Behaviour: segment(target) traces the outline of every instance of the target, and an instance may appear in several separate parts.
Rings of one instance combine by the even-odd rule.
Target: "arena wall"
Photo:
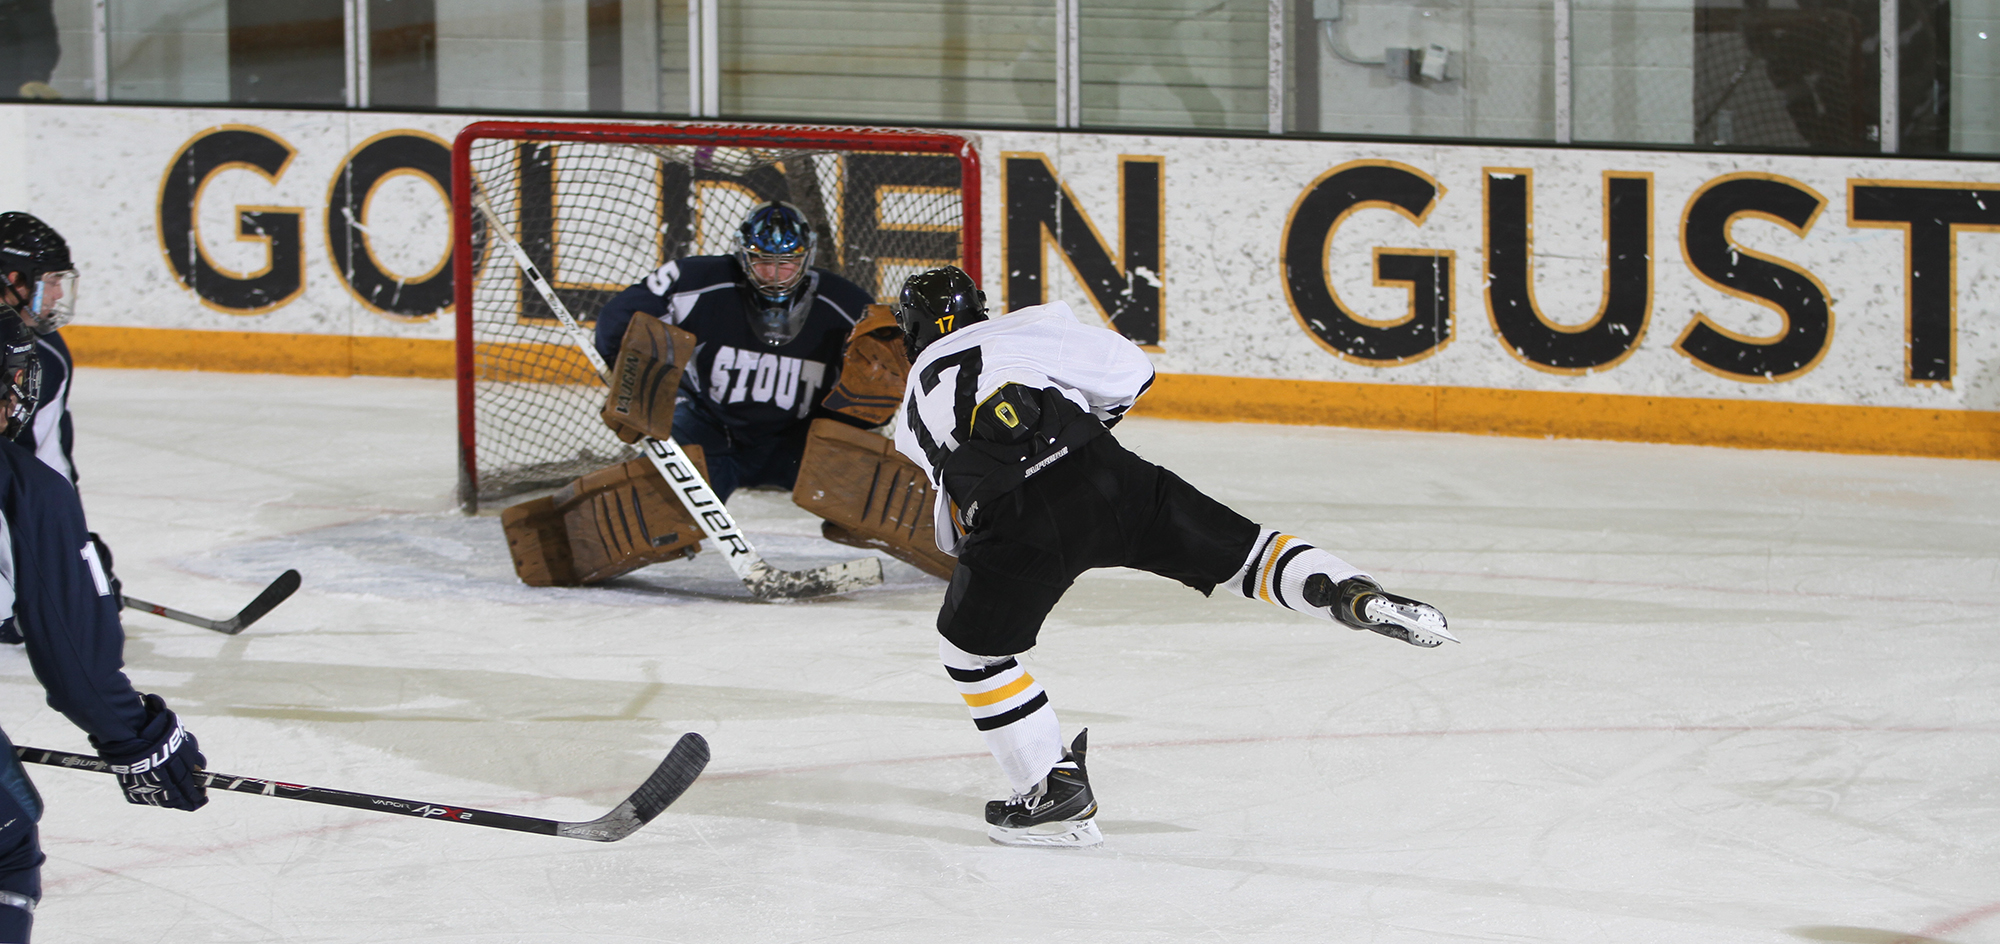
[[[2000,458],[2000,169],[1992,162],[981,130],[983,270],[989,293],[1009,308],[1064,297],[1148,346],[1162,374],[1143,411],[1189,418]],[[0,203],[38,213],[67,235],[84,276],[78,323],[64,332],[84,364],[268,372],[450,376],[448,142],[471,117],[432,114],[42,105],[0,105]]]

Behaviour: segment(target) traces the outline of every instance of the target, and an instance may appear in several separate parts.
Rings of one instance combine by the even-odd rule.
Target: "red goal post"
[[[730,253],[736,226],[756,203],[776,199],[799,205],[820,235],[816,266],[838,273],[887,302],[910,272],[953,263],[980,279],[980,170],[975,142],[966,136],[921,130],[740,124],[491,121],[469,124],[453,143],[452,170],[460,505],[468,512],[509,495],[555,486],[638,453],[615,438],[596,417],[604,388],[539,295],[521,278],[510,255],[486,237],[486,222],[473,206],[476,185],[573,314],[588,326],[606,300],[672,258]]]

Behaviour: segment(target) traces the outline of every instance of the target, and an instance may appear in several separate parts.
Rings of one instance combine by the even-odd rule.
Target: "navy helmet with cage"
[[[786,202],[767,202],[754,208],[739,227],[736,242],[736,257],[752,290],[751,325],[761,339],[772,346],[786,343],[798,334],[809,311],[810,271],[816,251],[817,235],[802,211]]]
[[[16,289],[10,302],[18,306],[20,319],[35,331],[46,334],[66,324],[73,315],[76,295],[76,274],[66,241],[54,228],[31,214],[14,211],[0,214],[0,277]]]
[[[0,429],[0,435],[16,440],[28,427],[39,402],[41,383],[41,361],[36,352],[33,332],[22,318],[19,310],[10,305],[0,304],[0,398],[4,398],[4,429]]]
[[[895,315],[898,325],[904,333],[906,353],[913,364],[924,349],[941,337],[972,324],[987,320],[986,296],[964,271],[955,266],[943,266],[910,276],[903,285]]]

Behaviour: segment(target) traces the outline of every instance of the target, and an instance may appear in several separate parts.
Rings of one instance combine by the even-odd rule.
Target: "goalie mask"
[[[904,283],[895,314],[898,326],[903,331],[906,351],[913,365],[924,349],[940,338],[968,325],[987,320],[984,294],[964,271],[954,266],[945,266],[910,276]]]
[[[803,214],[789,203],[771,202],[755,207],[738,229],[736,256],[745,274],[750,291],[752,329],[764,343],[777,347],[794,339],[803,326],[810,309],[813,285],[810,270],[815,254],[817,236]]]
[[[41,362],[35,350],[34,336],[15,307],[0,304],[0,396],[5,398],[5,425],[0,434],[11,440],[16,438],[28,428],[39,401],[41,381]]]
[[[20,212],[0,213],[0,278],[4,278],[11,291],[5,301],[17,307],[22,321],[39,334],[51,333],[69,322],[74,314],[77,278],[66,242],[53,228],[33,215]]]

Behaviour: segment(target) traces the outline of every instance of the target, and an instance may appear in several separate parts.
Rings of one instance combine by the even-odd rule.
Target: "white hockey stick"
[[[768,564],[744,536],[725,507],[674,440],[643,437],[637,443],[706,534],[724,554],[727,563],[755,597],[762,599],[805,598],[852,591],[882,583],[883,573],[880,558],[869,557],[806,571],[783,571]],[[542,297],[602,379],[609,383],[609,371],[590,335],[580,325],[520,245],[508,231],[474,181],[473,201],[488,223],[488,232],[508,249],[522,273]]]

